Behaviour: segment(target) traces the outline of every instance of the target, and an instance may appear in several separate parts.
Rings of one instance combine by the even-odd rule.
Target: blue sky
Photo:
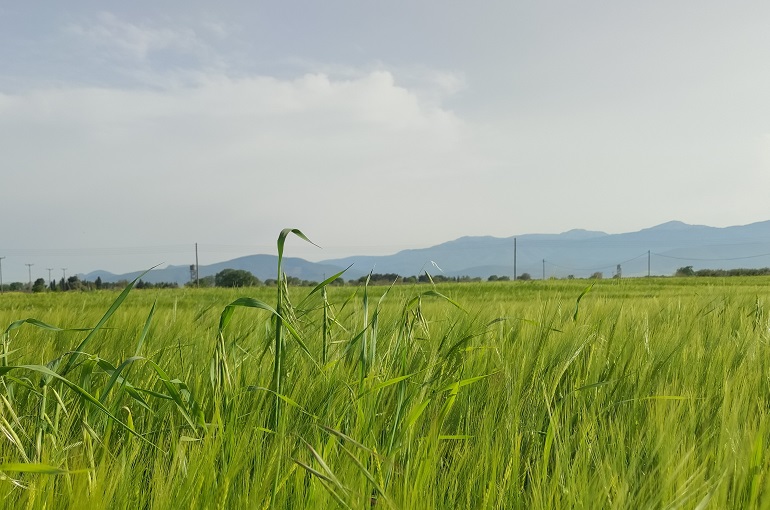
[[[0,252],[4,281],[28,279],[26,263],[33,263],[33,277],[47,277],[47,267],[72,273],[101,269],[123,272],[157,265],[193,263],[193,243],[199,242],[202,264],[253,253],[274,253],[277,233],[286,226],[301,228],[323,250],[292,240],[287,254],[315,260],[355,254],[381,254],[436,244],[465,235],[506,236],[581,228],[611,232],[631,231],[672,220],[716,226],[740,225],[770,219],[765,190],[770,189],[770,3],[698,1],[694,2],[250,2],[7,2],[0,6],[0,211]]]

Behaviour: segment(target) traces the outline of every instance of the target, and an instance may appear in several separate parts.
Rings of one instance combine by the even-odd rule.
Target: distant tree
[[[603,273],[601,272],[594,272],[591,276],[590,278],[593,279],[602,279],[603,277]]]
[[[45,291],[47,286],[45,280],[42,278],[38,278],[34,283],[32,287],[32,292],[38,293],[41,292]]]
[[[97,290],[101,289],[103,284],[102,280],[99,275],[97,277],[94,283]]]
[[[497,275],[491,275],[488,277],[488,281],[493,282],[493,281],[497,281],[499,279]]]
[[[74,275],[67,278],[67,282],[66,289],[69,290],[83,290],[83,282],[80,281],[77,275]]]
[[[519,280],[528,281],[532,279],[531,275],[530,274],[525,272],[526,273],[522,273],[518,278]]]
[[[368,278],[370,284],[377,285],[389,285],[396,281],[401,280],[401,276],[397,274],[393,273],[382,274],[376,273],[367,276],[363,276],[358,279],[358,284],[365,284]]]
[[[245,287],[256,286],[261,282],[249,271],[236,269],[225,269],[215,275],[214,279],[216,287]]]
[[[10,291],[19,291],[23,290],[26,286],[26,285],[20,282],[12,282],[8,287]]]
[[[510,281],[510,277],[506,275],[505,275],[498,277],[498,281]]]
[[[680,277],[686,277],[695,276],[695,272],[693,268],[693,266],[687,266],[678,268],[675,274],[675,276]]]
[[[209,275],[198,279],[198,286],[202,288],[209,288],[215,286],[215,275]],[[194,287],[196,286],[196,282],[192,281],[194,282],[190,282],[190,285]]]

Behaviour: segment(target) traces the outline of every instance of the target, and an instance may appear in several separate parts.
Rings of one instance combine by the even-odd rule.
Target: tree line
[[[65,279],[65,278],[48,282],[43,278],[37,278],[32,284],[31,289],[29,283],[17,282],[13,282],[2,285],[2,291],[18,292],[31,290],[32,293],[47,292],[88,291],[107,289],[123,289],[130,281],[123,279],[113,282],[105,282],[99,277],[92,281],[86,280],[81,280],[78,276],[74,275]],[[134,287],[139,289],[146,288],[178,288],[178,284],[174,282],[170,282],[150,283],[139,280]]]
[[[726,269],[703,269],[695,270],[692,265],[678,268],[674,276],[683,277],[721,277],[744,276],[765,276],[770,275],[770,268],[748,268]]]
[[[14,282],[2,285],[2,291],[19,292],[30,290],[34,293],[43,292],[56,292],[122,289],[130,282],[124,279],[113,282],[105,282],[99,277],[92,281],[82,280],[75,275],[58,281],[54,280],[48,283],[42,278],[36,279],[30,288],[28,283]],[[368,275],[346,281],[341,277],[331,282],[331,286],[354,285],[379,285],[433,283],[461,283],[482,281],[481,277],[432,275],[409,276],[405,277],[395,273],[373,273]],[[237,269],[225,269],[216,274],[204,277],[187,283],[185,287],[212,287],[233,288],[277,285],[277,279],[267,279],[262,281],[249,271]],[[720,277],[743,276],[770,276],[770,268],[704,269],[695,270],[692,266],[683,266],[674,273],[675,277]],[[146,282],[141,279],[135,285],[135,289],[162,289],[180,287],[176,282]],[[320,282],[288,276],[287,281],[288,286],[316,286]],[[486,280],[491,282],[512,280],[509,276],[490,275]],[[533,280],[530,274],[523,273],[516,278],[521,281]],[[594,273],[589,279],[602,279],[602,273]],[[575,278],[571,274],[568,279]]]

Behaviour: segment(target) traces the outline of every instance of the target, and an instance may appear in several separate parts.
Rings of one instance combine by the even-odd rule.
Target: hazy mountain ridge
[[[428,248],[404,250],[394,254],[381,256],[355,256],[326,260],[316,263],[299,258],[284,257],[284,270],[287,275],[306,280],[319,281],[353,264],[343,278],[352,279],[370,273],[396,273],[404,276],[417,275],[425,272],[455,276],[487,277],[493,274],[513,277],[514,237],[517,245],[517,275],[528,272],[533,278],[569,276],[586,277],[598,271],[611,277],[620,263],[623,276],[643,276],[647,274],[649,253],[650,273],[654,275],[672,275],[678,267],[688,266],[717,269],[770,267],[770,221],[722,228],[671,221],[634,232],[615,234],[575,229],[559,234],[529,234],[500,238],[488,236],[466,236]],[[262,280],[276,278],[277,256],[261,254],[243,257],[200,267],[200,277],[211,275],[227,268],[248,270]],[[183,284],[190,280],[189,266],[170,266],[150,271],[143,279],[148,282],[175,282]],[[142,272],[115,275],[104,271],[94,271],[80,277],[92,281],[98,276],[104,281],[131,280]]]
[[[277,278],[277,255],[257,254],[238,258],[199,267],[199,278],[211,276],[225,269],[240,269],[249,271],[262,281]],[[290,276],[294,276],[303,280],[320,281],[340,271],[340,268],[321,263],[314,263],[300,258],[290,257],[283,257],[283,268],[285,273]],[[190,281],[190,272],[189,265],[184,266],[172,265],[164,268],[153,269],[143,276],[142,280],[150,283],[167,282],[175,282],[181,285]],[[113,282],[121,280],[132,280],[141,275],[143,271],[138,271],[122,274],[115,274],[104,271],[95,271],[84,275],[78,275],[83,279],[92,281],[99,277],[106,282]]]
[[[647,275],[649,250],[650,273],[654,275],[671,275],[680,267],[691,265],[697,268],[770,267],[770,256],[756,257],[770,253],[770,220],[746,225],[720,228],[701,225],[689,225],[675,220],[634,232],[615,234],[577,230],[572,230],[559,234],[528,234],[504,238],[486,237],[466,237],[421,250],[406,250],[392,255],[379,257],[350,257],[322,261],[332,265],[352,265],[359,271],[392,272],[408,275],[427,270],[435,274],[439,273],[433,262],[448,276],[474,276],[487,277],[493,269],[498,276],[513,276],[514,238],[517,244],[517,274],[528,273],[535,278],[542,278],[545,260],[545,277],[588,276],[597,271],[611,277],[620,263],[623,276],[642,276]]]

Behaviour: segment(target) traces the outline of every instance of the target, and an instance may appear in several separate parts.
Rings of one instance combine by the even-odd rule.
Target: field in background
[[[5,508],[417,508],[770,508],[767,446],[770,442],[770,277],[713,279],[634,279],[597,281],[573,280],[319,289],[289,288],[278,301],[278,288],[133,290],[95,333],[75,329],[94,328],[119,296],[119,291],[0,295],[0,326],[33,317],[5,334],[0,372],[0,490]],[[276,337],[276,307],[285,325]]]

